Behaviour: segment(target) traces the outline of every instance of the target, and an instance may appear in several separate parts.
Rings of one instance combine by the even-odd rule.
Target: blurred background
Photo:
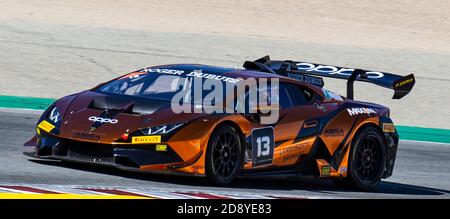
[[[93,87],[99,83],[129,72],[148,66],[173,63],[197,63],[240,68],[244,60],[253,60],[269,54],[272,59],[286,59],[390,72],[402,75],[414,73],[417,81],[412,93],[401,100],[392,100],[393,91],[363,83],[356,83],[355,88],[355,99],[375,102],[390,107],[394,122],[401,125],[442,128],[450,128],[450,72],[450,1],[445,0],[399,1],[357,0],[293,1],[258,0],[188,1],[151,0],[143,1],[124,0],[120,1],[106,0],[66,0],[52,1],[0,0],[0,95],[56,98]],[[325,79],[326,87],[345,96],[345,81]]]

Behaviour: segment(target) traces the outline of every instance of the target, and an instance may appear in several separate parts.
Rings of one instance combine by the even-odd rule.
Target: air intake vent
[[[150,99],[134,97],[107,96],[99,96],[92,100],[88,107],[88,108],[92,109],[103,110],[118,110],[122,112],[120,113],[135,114],[144,115],[153,113],[162,107],[164,104],[163,102],[157,101]]]

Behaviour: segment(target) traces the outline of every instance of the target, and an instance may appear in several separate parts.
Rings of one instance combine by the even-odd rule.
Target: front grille
[[[86,142],[70,140],[62,140],[60,145],[62,149],[61,151],[65,151],[67,157],[74,159],[83,160],[94,162],[105,163],[114,163],[113,153],[113,149],[112,145]]]

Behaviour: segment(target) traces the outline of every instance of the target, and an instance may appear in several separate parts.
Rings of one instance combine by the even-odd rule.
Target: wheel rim
[[[238,162],[238,138],[234,133],[230,132],[224,132],[218,137],[214,145],[213,150],[213,166],[215,171],[217,175],[224,178],[231,177],[236,170]]]
[[[356,155],[355,159],[356,163],[356,169],[360,178],[364,181],[371,181],[375,180],[378,176],[381,168],[381,153],[380,144],[376,137],[372,135],[367,135],[361,142],[358,146],[356,150]]]

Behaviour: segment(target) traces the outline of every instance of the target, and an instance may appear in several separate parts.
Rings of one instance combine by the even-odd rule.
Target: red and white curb
[[[111,195],[120,196],[165,199],[309,199],[324,198],[326,197],[308,196],[297,196],[274,194],[263,194],[259,195],[248,192],[238,192],[216,191],[198,191],[178,189],[135,188],[111,187],[84,186],[64,185],[44,185],[14,184],[10,185],[4,184],[6,185],[0,185],[0,194],[27,194],[60,195],[65,194],[88,195]]]

